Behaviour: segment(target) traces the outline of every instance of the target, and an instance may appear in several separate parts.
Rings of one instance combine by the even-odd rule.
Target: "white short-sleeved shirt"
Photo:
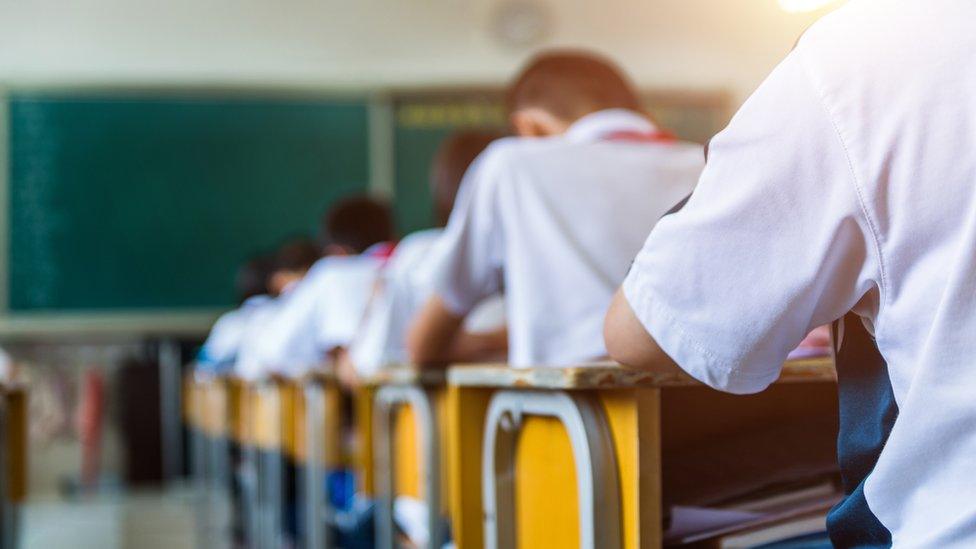
[[[197,360],[198,367],[204,370],[217,373],[233,367],[245,336],[245,331],[249,318],[263,307],[268,306],[273,299],[265,294],[246,299],[239,307],[220,316],[213,326],[207,339],[201,348]]]
[[[379,283],[365,313],[363,322],[350,347],[351,358],[360,376],[370,376],[387,365],[407,363],[408,359],[405,342],[407,329],[411,321],[433,291],[433,262],[429,259],[436,253],[443,234],[443,229],[429,229],[409,234],[398,245],[379,276]],[[503,302],[500,296],[495,296],[478,305],[465,321],[466,329],[473,331],[484,331],[503,326],[505,322]]]
[[[627,110],[607,110],[588,115],[575,122],[564,135],[545,138],[509,138],[496,141],[478,158],[465,177],[439,253],[435,255],[435,292],[458,314],[467,314],[480,300],[504,288],[509,332],[509,361],[514,365],[565,365],[604,357],[606,352],[602,336],[602,321],[613,293],[623,279],[632,260],[655,221],[691,192],[704,164],[702,147],[684,142],[649,142],[614,139],[619,134],[651,134],[657,129],[644,117]]]
[[[232,369],[237,376],[247,380],[259,380],[270,372],[259,358],[259,345],[271,322],[278,310],[290,296],[290,287],[280,295],[266,302],[247,316],[242,328],[242,340]]]
[[[873,542],[884,542],[885,530],[896,547],[976,547],[976,281],[976,3],[965,0],[863,0],[849,3],[811,28],[796,47],[711,144],[709,161],[695,193],[683,210],[662,220],[652,232],[623,287],[630,305],[665,352],[690,374],[716,388],[741,393],[760,391],[777,378],[783,360],[812,327],[833,321],[853,309],[873,332],[888,369],[860,379],[861,414],[889,420],[841,433],[841,445],[877,447],[876,463],[834,517],[837,543],[848,544],[847,534],[873,531],[869,523],[882,527]],[[865,413],[868,406],[891,406],[885,414]],[[891,404],[876,395],[892,394]]]
[[[360,323],[384,259],[370,254],[362,254],[357,256],[331,256],[319,260],[282,300],[250,347],[247,359],[259,365],[263,374],[275,373],[290,376],[299,376],[321,364],[329,350],[349,343]]]

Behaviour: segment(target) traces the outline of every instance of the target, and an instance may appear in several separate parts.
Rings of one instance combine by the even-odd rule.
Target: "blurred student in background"
[[[412,324],[407,342],[412,360],[423,364],[448,361],[464,320],[478,302],[504,288],[506,296],[510,362],[520,367],[535,364],[562,365],[606,357],[602,333],[602,318],[614,292],[655,221],[691,192],[703,167],[703,147],[675,140],[642,112],[636,92],[617,67],[607,60],[587,52],[553,51],[534,58],[510,86],[507,106],[517,137],[496,141],[480,156],[466,175],[444,237],[443,248],[433,259],[433,293]]]
[[[256,375],[276,374],[297,377],[323,364],[333,352],[348,345],[357,329],[371,295],[379,270],[392,251],[393,225],[391,214],[386,204],[365,196],[358,196],[341,200],[330,209],[323,221],[321,246],[326,256],[318,260],[271,315],[263,330],[253,338],[253,362],[257,369]]]
[[[198,354],[196,362],[198,371],[214,374],[223,374],[232,370],[244,338],[245,327],[250,317],[273,299],[269,287],[274,269],[274,257],[263,255],[251,259],[240,267],[236,276],[235,284],[241,304],[237,308],[222,315],[213,326],[207,339]]]
[[[437,245],[452,209],[461,180],[472,162],[499,134],[464,130],[449,137],[440,146],[433,160],[430,175],[431,194],[437,219],[437,228],[418,231],[404,238],[396,247],[389,261],[382,269],[367,310],[348,353],[343,353],[338,362],[338,376],[346,386],[356,385],[361,378],[377,373],[381,368],[391,365],[409,363],[405,342],[407,325],[432,292],[433,283],[430,258],[437,253]],[[503,304],[500,294],[482,304],[460,333],[449,356],[452,361],[473,361],[504,356],[507,345]]]
[[[320,256],[320,247],[310,239],[299,238],[289,241],[280,247],[273,259],[271,271],[267,279],[267,289],[270,297],[251,310],[244,320],[240,329],[240,341],[234,368],[236,374],[246,379],[256,379],[264,373],[256,352],[256,344],[269,327],[269,322],[289,298],[293,290]]]

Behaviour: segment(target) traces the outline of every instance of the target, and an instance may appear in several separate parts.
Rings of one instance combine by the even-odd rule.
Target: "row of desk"
[[[707,546],[726,535],[823,510],[836,500],[833,490],[753,514],[734,523],[689,529],[681,509],[722,507],[756,494],[773,494],[783,487],[830,482],[836,473],[836,375],[830,359],[788,362],[779,381],[760,395],[736,396],[715,392],[682,375],[660,375],[603,364],[566,368],[513,369],[498,365],[455,366],[445,372],[390,369],[355,392],[353,410],[357,444],[351,453],[343,443],[342,426],[346,421],[341,392],[327,373],[296,380],[271,379],[249,384],[230,378],[189,377],[186,384],[187,419],[196,436],[195,455],[203,494],[226,493],[235,454],[242,465],[241,505],[217,504],[208,496],[203,524],[227,524],[237,515],[251,547],[282,547],[283,499],[294,481],[306,524],[300,544],[308,548],[332,547],[324,471],[350,463],[358,472],[360,491],[376,499],[376,547],[393,547],[396,542],[393,514],[393,496],[410,496],[427,502],[428,547],[439,547],[450,538],[462,549],[524,547],[647,548],[665,545]],[[290,462],[300,471],[294,480],[283,474]],[[207,547],[220,542],[210,537]]]

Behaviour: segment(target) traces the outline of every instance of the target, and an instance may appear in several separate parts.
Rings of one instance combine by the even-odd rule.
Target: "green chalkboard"
[[[144,309],[192,309],[228,306],[234,301],[232,278],[237,264],[254,253],[268,249],[288,235],[313,234],[319,217],[331,200],[367,188],[369,174],[366,102],[350,100],[102,95],[61,96],[21,93],[9,96],[9,209],[7,218],[9,241],[9,306],[12,312]]]

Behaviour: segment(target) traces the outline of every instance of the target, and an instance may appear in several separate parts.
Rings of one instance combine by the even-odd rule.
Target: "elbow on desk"
[[[605,317],[603,334],[607,352],[611,359],[626,367],[651,370],[673,370],[678,368],[674,362],[657,344],[633,312],[622,291],[618,291],[614,297]]]
[[[650,365],[645,357],[634,350],[632,346],[628,345],[625,338],[621,336],[620,332],[614,329],[613,321],[609,319],[604,326],[604,337],[607,353],[611,360],[623,366],[638,369],[649,369]]]
[[[406,347],[407,357],[412,364],[421,365],[430,365],[441,361],[443,354],[436,343],[425,330],[423,325],[416,322],[407,329],[406,342]]]

